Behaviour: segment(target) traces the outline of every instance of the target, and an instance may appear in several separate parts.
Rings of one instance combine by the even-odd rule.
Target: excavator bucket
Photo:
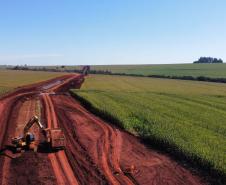
[[[49,135],[50,133],[51,147],[54,148],[60,148],[65,147],[65,137],[63,132],[62,129],[58,128],[53,128],[55,129],[50,129],[49,132],[50,132]]]

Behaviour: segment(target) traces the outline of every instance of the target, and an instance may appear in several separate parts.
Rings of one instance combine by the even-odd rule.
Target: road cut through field
[[[168,157],[144,146],[136,137],[125,132],[105,122],[92,114],[85,109],[67,93],[68,89],[74,86],[79,87],[83,81],[83,76],[75,75],[68,75],[44,82],[21,88],[14,92],[6,95],[0,99],[0,122],[2,129],[0,133],[0,144],[1,148],[0,163],[0,183],[3,184],[84,184],[167,184],[204,184],[201,178]],[[41,116],[42,120],[46,126],[53,128],[59,127],[63,129],[66,139],[66,146],[64,151],[58,151],[49,153],[41,152],[35,153],[31,151],[23,153],[18,157],[11,154],[14,158],[7,156],[9,152],[5,146],[10,144],[10,138],[17,135],[16,128],[22,127],[31,116],[36,113],[36,102],[40,102]],[[34,131],[36,135],[39,135],[38,131]],[[6,162],[9,158],[11,160]]]

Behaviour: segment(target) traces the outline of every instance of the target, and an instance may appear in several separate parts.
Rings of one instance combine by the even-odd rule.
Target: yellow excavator
[[[27,150],[34,150],[36,153],[39,145],[37,142],[33,133],[29,132],[30,128],[36,123],[38,126],[40,130],[40,131],[43,135],[45,140],[44,141],[45,146],[49,148],[47,149],[63,149],[65,146],[65,137],[63,133],[62,129],[58,128],[45,128],[39,120],[37,116],[33,116],[26,124],[23,131],[23,135],[21,136],[12,138],[12,143],[15,149],[15,152],[21,152]]]

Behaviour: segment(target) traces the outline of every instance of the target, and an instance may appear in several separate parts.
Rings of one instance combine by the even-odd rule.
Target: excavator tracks
[[[78,183],[75,177],[71,168],[68,160],[64,151],[62,150],[59,151],[55,153],[48,154],[48,156],[50,160],[56,177],[58,184],[66,184],[77,185]],[[49,95],[50,94],[45,93],[43,94],[42,95],[43,101],[45,108],[45,116],[47,119],[46,121],[48,129],[49,128],[57,128],[59,127],[58,124],[52,101]]]

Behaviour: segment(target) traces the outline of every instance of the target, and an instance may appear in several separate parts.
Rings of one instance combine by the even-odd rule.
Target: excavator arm
[[[37,116],[33,116],[28,122],[25,126],[24,129],[24,133],[23,131],[24,136],[26,136],[30,128],[36,123],[41,130],[43,131],[44,129],[44,127],[39,120]]]
[[[90,70],[90,66],[84,66],[82,70],[82,75],[86,76],[86,74],[87,76]]]

